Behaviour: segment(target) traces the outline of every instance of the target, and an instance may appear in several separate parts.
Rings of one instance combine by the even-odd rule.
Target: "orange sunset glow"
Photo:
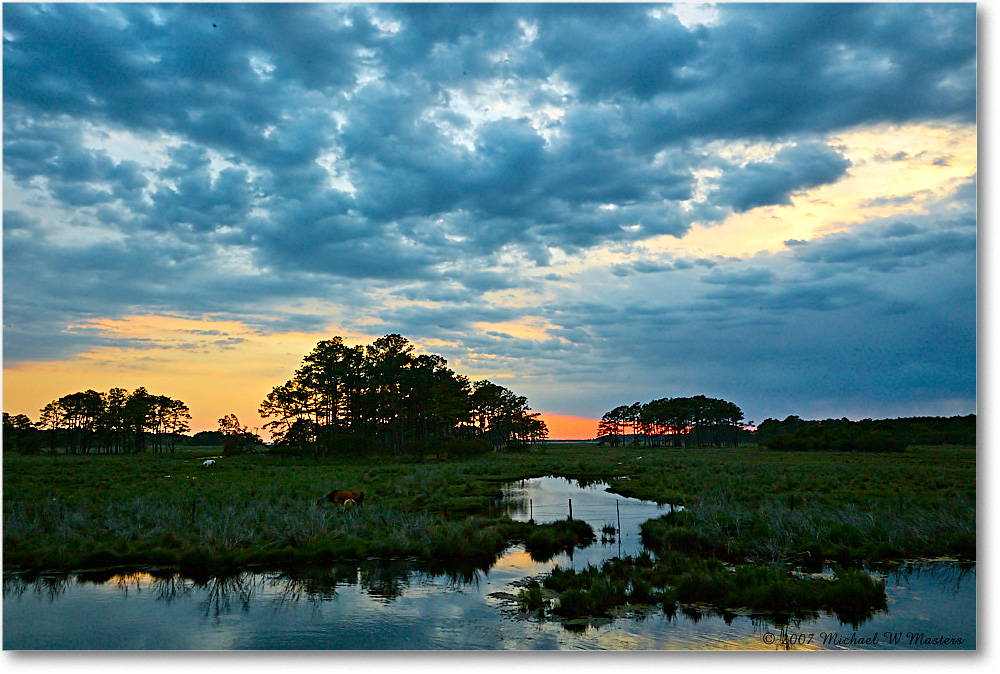
[[[9,363],[4,370],[4,411],[36,418],[43,405],[70,392],[88,389],[106,391],[116,386],[132,390],[142,386],[154,394],[171,396],[185,401],[191,409],[191,432],[217,429],[217,419],[234,412],[242,423],[268,437],[257,409],[268,392],[291,377],[305,355],[319,342],[337,333],[298,333],[262,334],[241,323],[233,321],[146,315],[86,322],[69,328],[93,330],[135,344],[131,347],[97,347],[68,362]],[[552,440],[594,438],[598,421],[577,416],[541,412]],[[373,337],[357,334],[344,337],[350,343],[364,343]],[[433,341],[426,350],[433,351]]]
[[[571,440],[592,439],[596,437],[598,420],[575,416],[554,414],[542,412],[541,418],[546,423],[549,433],[549,438],[555,440]]]

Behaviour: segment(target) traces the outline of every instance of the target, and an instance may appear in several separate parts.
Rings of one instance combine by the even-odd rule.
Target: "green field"
[[[791,563],[807,570],[829,562],[848,568],[906,559],[945,556],[974,561],[976,552],[976,453],[973,447],[917,447],[898,454],[850,454],[764,451],[753,448],[699,449],[613,448],[576,444],[556,444],[536,449],[446,461],[381,458],[361,460],[311,459],[260,454],[221,458],[217,448],[195,448],[157,455],[23,456],[5,453],[3,460],[4,571],[76,570],[125,566],[170,566],[194,577],[246,568],[267,568],[356,560],[369,557],[412,558],[428,563],[486,568],[513,542],[524,541],[547,554],[572,540],[566,530],[510,521],[498,506],[503,482],[547,475],[607,480],[619,494],[684,505],[684,511],[645,524],[643,541],[657,558],[606,568],[604,584],[617,578],[631,588],[672,587],[655,598],[686,596],[690,601],[768,603],[776,598],[736,592],[732,574],[741,575],[740,589],[752,581],[785,593]],[[362,489],[366,494],[361,508],[317,504],[316,499],[334,488]],[[589,578],[560,580],[564,587],[606,587]],[[200,469],[203,458],[217,457],[217,469]]]

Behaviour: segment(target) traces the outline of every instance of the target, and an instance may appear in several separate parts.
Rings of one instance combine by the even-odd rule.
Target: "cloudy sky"
[[[358,344],[395,331],[448,360],[456,372],[510,386],[546,415],[557,435],[585,435],[568,417],[595,419],[616,405],[660,397],[704,394],[733,401],[753,420],[797,414],[805,418],[967,414],[976,406],[976,10],[974,4],[774,5],[82,5],[3,5],[3,410],[32,416],[49,400],[80,389],[141,386],[188,402],[198,431],[231,410],[256,427],[256,407],[272,386],[285,382],[316,341],[336,335]]]

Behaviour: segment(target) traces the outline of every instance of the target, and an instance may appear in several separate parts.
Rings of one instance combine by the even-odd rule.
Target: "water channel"
[[[539,478],[507,486],[504,501],[512,518],[542,523],[566,518],[572,499],[573,517],[589,522],[599,537],[593,545],[538,563],[520,546],[511,547],[490,569],[453,574],[431,572],[410,561],[371,561],[360,566],[307,569],[293,573],[251,572],[199,582],[167,573],[95,574],[27,579],[13,574],[3,576],[3,645],[5,649],[544,649],[681,650],[710,649],[972,649],[976,648],[976,568],[943,561],[908,565],[885,577],[889,608],[854,628],[826,614],[781,629],[750,615],[715,616],[684,608],[671,617],[654,607],[622,611],[611,618],[570,625],[518,613],[515,598],[528,579],[547,573],[555,566],[581,568],[621,555],[634,555],[642,551],[638,528],[643,521],[669,512],[670,507],[609,494],[603,484],[580,485],[561,478]],[[620,528],[620,534],[601,537],[602,528]],[[809,634],[808,643],[787,643]]]

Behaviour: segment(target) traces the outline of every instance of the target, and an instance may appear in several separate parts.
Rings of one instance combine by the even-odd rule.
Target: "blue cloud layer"
[[[788,204],[797,192],[842,180],[852,165],[824,136],[862,124],[920,122],[973,124],[976,117],[976,12],[973,4],[718,5],[718,21],[687,27],[665,8],[647,5],[381,5],[255,4],[93,5],[11,4],[4,7],[4,175],[9,187],[4,212],[4,357],[7,362],[67,357],[105,338],[64,328],[89,318],[151,312],[273,317],[273,330],[301,320],[314,327],[324,319],[283,311],[288,302],[320,300],[377,313],[386,330],[455,340],[457,358],[483,351],[519,361],[518,370],[544,373],[551,391],[608,367],[666,375],[682,362],[694,381],[724,395],[723,361],[786,362],[791,400],[817,390],[836,353],[865,353],[853,363],[858,373],[822,396],[870,391],[874,367],[892,361],[904,372],[885,386],[917,386],[929,399],[974,399],[974,235],[967,223],[912,222],[790,246],[784,257],[755,261],[636,258],[608,269],[609,288],[625,283],[633,295],[605,300],[589,281],[528,272],[551,263],[554,254],[577,255],[603,244],[636,251],[652,235],[684,236],[695,222],[708,223],[761,206]],[[554,339],[539,344],[497,334],[473,335],[472,322],[530,316],[547,320]],[[776,144],[773,158],[741,164],[710,155],[706,144],[721,140]],[[496,289],[551,294],[557,305],[483,308],[482,295]],[[940,279],[923,300],[890,283],[878,298],[861,293],[874,283],[910,275]],[[948,349],[923,344],[935,358],[884,340],[904,328],[947,340]],[[778,395],[782,379],[758,376],[745,375],[747,395]],[[696,199],[699,171],[715,170],[707,201]],[[574,404],[576,413],[600,413],[594,396]],[[950,199],[966,208],[975,200],[975,185]],[[826,309],[830,325],[806,317]],[[138,138],[153,149],[120,148]],[[574,301],[576,288],[592,296]]]

